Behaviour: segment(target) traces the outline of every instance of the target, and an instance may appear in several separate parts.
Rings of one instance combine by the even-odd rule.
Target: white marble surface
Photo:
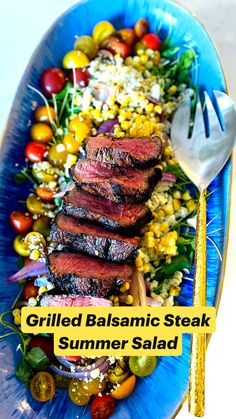
[[[1,0],[0,5],[0,40],[1,62],[0,90],[1,94],[0,132],[4,127],[5,123],[15,91],[32,52],[43,34],[51,23],[61,13],[77,1],[71,0]],[[235,417],[235,381],[236,371],[235,350],[236,344],[234,320],[235,316],[236,274],[235,262],[236,244],[236,169],[234,164],[232,204],[231,213],[231,226],[225,282],[217,323],[217,330],[211,340],[207,354],[206,383],[206,419],[219,419],[223,417],[230,419]],[[219,49],[228,79],[231,94],[236,101],[236,86],[235,82],[236,62],[235,54],[236,36],[236,0],[181,0],[179,2],[195,12],[213,37]],[[184,419],[189,417],[186,404],[178,415],[178,419]]]

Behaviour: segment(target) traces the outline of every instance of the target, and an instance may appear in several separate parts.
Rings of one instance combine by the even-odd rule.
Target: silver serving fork
[[[190,109],[190,103],[189,99],[182,103],[178,109],[173,119],[171,130],[171,139],[175,154],[178,160],[179,165],[188,177],[198,189],[200,194],[198,204],[196,237],[194,281],[193,306],[206,306],[206,189],[224,166],[231,154],[235,142],[236,130],[236,111],[234,102],[225,93],[218,91],[214,91],[215,98],[217,102],[221,123],[219,121],[217,114],[207,93],[204,93],[210,135],[206,136],[205,126],[202,108],[200,100],[197,102],[194,124],[191,137],[189,139]],[[192,334],[189,393],[189,410],[192,415],[200,417],[204,416],[205,402],[205,362],[206,334]]]

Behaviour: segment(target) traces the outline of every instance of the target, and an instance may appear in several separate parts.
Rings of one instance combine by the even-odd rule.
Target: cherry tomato
[[[41,402],[45,402],[51,400],[55,394],[55,381],[51,374],[43,371],[36,374],[31,381],[30,386],[31,395],[38,401]]]
[[[90,394],[98,395],[96,394],[101,393],[105,390],[106,386],[106,381],[104,380],[100,381],[100,378],[96,378],[88,382],[81,380],[81,391],[83,394],[87,394],[92,395]]]
[[[120,35],[121,39],[132,48],[137,38],[134,30],[130,28],[125,28],[118,31],[118,35]]]
[[[23,211],[17,210],[19,211],[15,211],[11,212],[10,217],[10,221],[12,226],[16,232],[22,235],[27,233],[30,229],[33,223],[33,220],[32,215]]]
[[[140,18],[135,25],[134,29],[136,34],[138,38],[142,38],[142,37],[150,32],[149,24],[147,20],[144,18]]]
[[[133,375],[131,376],[121,383],[119,387],[111,393],[114,398],[117,399],[123,399],[129,396],[133,391],[135,387],[136,381],[136,377],[137,376]]]
[[[148,48],[154,50],[159,50],[161,46],[161,41],[157,35],[150,33],[145,35],[141,38],[141,42]]]
[[[40,82],[43,93],[48,97],[52,97],[52,94],[56,94],[62,91],[66,84],[66,78],[64,73],[61,69],[54,67],[46,69],[41,75],[40,78]]]
[[[43,143],[47,143],[51,141],[53,137],[53,132],[50,126],[42,122],[38,122],[31,127],[30,134],[33,141],[38,141]]]
[[[96,42],[99,43],[110,36],[115,30],[114,26],[109,22],[107,21],[99,21],[95,26],[93,30],[93,37]]]
[[[50,361],[54,356],[53,341],[51,338],[44,336],[33,336],[28,345],[29,349],[31,349],[37,347],[41,349],[49,359]]]
[[[33,175],[36,180],[40,182],[47,183],[51,182],[56,180],[58,176],[54,173],[53,172],[52,166],[48,162],[49,167],[44,169],[40,168],[33,167],[32,172]]]
[[[26,202],[26,206],[28,210],[30,213],[40,215],[44,215],[44,204],[42,200],[34,194],[31,194],[27,197]]]
[[[44,248],[46,245],[46,243],[44,238],[42,234],[38,232],[34,231],[32,232],[31,232],[26,235],[24,240],[27,246],[29,247],[31,245],[42,245]]]
[[[55,374],[54,379],[55,377],[56,386],[57,388],[64,389],[68,388],[71,381],[71,379],[63,376],[59,374]],[[67,369],[62,366],[62,369],[65,370]]]
[[[69,389],[68,390],[70,399],[71,399],[74,404],[82,406],[85,405],[89,402],[90,398],[90,395],[82,393],[84,392],[82,391],[81,390],[81,381],[76,379],[72,379],[69,385]]]
[[[52,201],[54,196],[54,192],[52,190],[45,186],[46,187],[41,186],[37,186],[36,190],[36,194],[42,199],[45,201]]]
[[[51,146],[48,152],[48,156],[47,156],[50,163],[54,166],[62,168],[66,162],[68,153],[64,145],[65,144],[55,144]]]
[[[72,362],[81,360],[81,356],[66,356],[63,358],[67,359],[67,360]]]
[[[70,71],[69,76],[69,78],[73,84],[75,79],[75,83],[79,85],[81,87],[87,87],[90,79],[90,75],[87,69],[85,68],[77,68],[75,69]],[[75,73],[75,77],[74,76]]]
[[[96,396],[91,405],[91,413],[92,419],[107,419],[114,413],[115,409],[115,399],[110,395],[103,394],[101,397],[97,396]]]
[[[63,68],[68,69],[76,68],[85,67],[89,65],[89,60],[87,56],[82,52],[77,50],[70,50],[63,58],[63,63],[62,61]]]
[[[157,358],[154,356],[131,356],[129,359],[129,366],[132,373],[140,377],[144,377],[149,375],[153,372],[156,367],[157,363]]]
[[[32,163],[34,163],[42,161],[45,153],[47,149],[47,145],[43,143],[41,143],[37,141],[31,141],[26,147],[24,152],[27,159]]]
[[[33,280],[29,281],[27,281],[23,288],[22,293],[22,298],[25,300],[27,300],[32,297],[35,298],[39,295],[38,294],[39,287],[35,286]]]
[[[67,133],[64,138],[63,141],[64,146],[65,144],[66,150],[70,153],[77,153],[79,151],[80,145],[75,139],[72,133]]]
[[[87,55],[90,59],[93,59],[96,55],[98,51],[98,45],[96,41],[90,36],[84,35],[86,36],[81,36],[76,39],[74,47],[75,50],[78,50],[82,52]]]
[[[13,243],[14,250],[21,256],[26,257],[28,257],[30,255],[30,251],[27,247],[27,246],[24,241],[24,236],[18,235],[15,239]]]
[[[131,49],[129,45],[119,40],[120,39],[114,36],[111,36],[103,41],[101,45],[103,49],[104,48],[107,49],[113,53],[114,54],[119,54],[123,59],[130,55],[131,53]]]
[[[45,216],[42,216],[38,218],[34,221],[32,228],[33,231],[41,233],[44,237],[45,237],[49,236],[50,232],[51,222],[49,218]]]
[[[44,106],[41,106],[36,109],[34,113],[35,121],[37,122],[41,122],[50,123],[50,120],[55,120],[55,111],[53,107],[46,108],[48,107]]]

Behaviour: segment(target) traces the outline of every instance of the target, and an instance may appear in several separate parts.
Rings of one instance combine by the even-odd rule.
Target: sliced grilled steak
[[[71,215],[77,218],[96,222],[110,229],[125,230],[127,234],[129,229],[132,231],[138,231],[138,229],[151,219],[151,213],[145,204],[118,204],[100,197],[95,196],[85,192],[78,188],[76,188],[65,195],[63,206],[63,212],[68,215]]]
[[[115,138],[111,136],[97,137],[90,137],[84,141],[83,146],[87,157],[93,160],[97,160],[101,162],[123,167],[133,166],[138,167],[149,167],[154,165],[158,162],[158,158],[162,152],[163,147],[161,139],[159,137],[121,138]]]
[[[130,262],[136,258],[138,253],[138,238],[132,237],[127,237],[107,230],[102,227],[78,220],[73,217],[64,215],[63,213],[59,213],[56,219],[56,223],[51,233],[51,239],[56,238],[56,241],[67,245],[77,251],[81,251],[100,258],[110,260],[117,262],[127,261]]]
[[[87,295],[95,297],[105,297],[113,293],[117,292],[122,283],[126,281],[130,282],[133,270],[133,266],[126,264],[121,264],[105,261],[98,258],[80,254],[81,253],[59,252],[55,251],[49,255],[46,264],[47,272],[51,281],[56,287],[69,294],[83,295]]]
[[[71,172],[72,177],[76,184],[84,190],[92,194],[99,195],[105,198],[116,202],[135,203],[141,202],[147,200],[150,196],[156,184],[161,178],[161,170],[153,168],[141,169],[128,167],[120,169],[120,168],[105,164],[101,164],[100,162],[87,159],[80,159],[72,169]]]
[[[64,294],[54,293],[50,293],[46,292],[46,293],[41,294],[40,303],[41,306],[47,306],[45,307],[54,306],[73,306],[77,307],[84,306],[110,306],[113,304],[107,299],[103,298],[99,298],[87,296],[79,296],[71,294],[68,295]]]

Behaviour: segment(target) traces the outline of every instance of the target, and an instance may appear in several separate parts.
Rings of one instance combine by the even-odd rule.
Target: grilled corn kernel
[[[182,195],[182,199],[185,201],[187,201],[191,200],[191,196],[189,192],[187,191]]]
[[[194,200],[191,200],[187,202],[186,205],[186,206],[190,212],[195,211],[196,209],[196,202],[195,204]]]
[[[168,237],[170,238],[174,238],[172,239],[176,240],[178,239],[178,235],[177,231],[172,231],[168,233]]]
[[[178,252],[177,250],[177,246],[168,246],[166,249],[166,254],[170,256],[176,256]]]
[[[169,156],[173,153],[173,150],[171,146],[167,146],[166,148],[165,146],[164,152],[164,156],[168,157]]]
[[[131,122],[129,121],[123,121],[122,123],[121,121],[121,126],[122,130],[128,130],[130,128],[131,124]]]
[[[118,296],[114,296],[113,301],[115,303],[119,303],[119,297]]]
[[[169,226],[167,222],[164,222],[160,224],[160,231],[164,232],[164,231],[168,230]]]
[[[143,271],[146,273],[150,271],[150,265],[147,263],[146,262],[143,266]]]
[[[148,237],[146,238],[150,237],[154,237],[154,233],[151,231],[149,231],[145,233],[145,238]]]
[[[141,256],[138,256],[135,261],[135,264],[137,268],[139,268],[143,267],[143,260]]]
[[[176,199],[180,199],[181,197],[181,192],[180,191],[176,191],[173,193],[173,197]]]
[[[130,289],[130,283],[129,282],[125,282],[120,288],[120,291],[123,292],[124,292]]]
[[[32,260],[36,260],[35,261],[39,259],[40,255],[40,254],[39,250],[34,249],[30,254],[29,258]]]
[[[174,214],[174,209],[172,204],[168,204],[164,206],[163,209],[164,210],[166,215],[170,215]]]
[[[146,108],[146,113],[149,114],[152,112],[153,112],[154,106],[152,103],[149,103]]]
[[[174,211],[178,211],[180,209],[181,205],[181,204],[179,200],[174,198],[173,201],[173,205]]]
[[[125,302],[128,306],[129,305],[133,304],[134,299],[132,295],[127,295],[126,300],[125,298]]]
[[[151,248],[155,247],[155,239],[152,237],[150,237],[146,239],[146,245],[148,249]]]
[[[172,85],[168,90],[168,94],[170,95],[174,95],[177,91],[177,86],[176,85]]]
[[[163,109],[162,110],[162,106],[158,105],[157,104],[154,108],[154,110],[157,114],[161,114]]]
[[[179,294],[181,290],[182,289],[178,286],[172,285],[170,288],[170,295],[175,296],[177,297]]]
[[[165,215],[165,211],[161,209],[159,210],[154,212],[154,214],[155,218],[160,219],[158,218],[163,218]]]
[[[113,302],[114,298],[114,295],[112,295],[108,297],[109,300]]]

